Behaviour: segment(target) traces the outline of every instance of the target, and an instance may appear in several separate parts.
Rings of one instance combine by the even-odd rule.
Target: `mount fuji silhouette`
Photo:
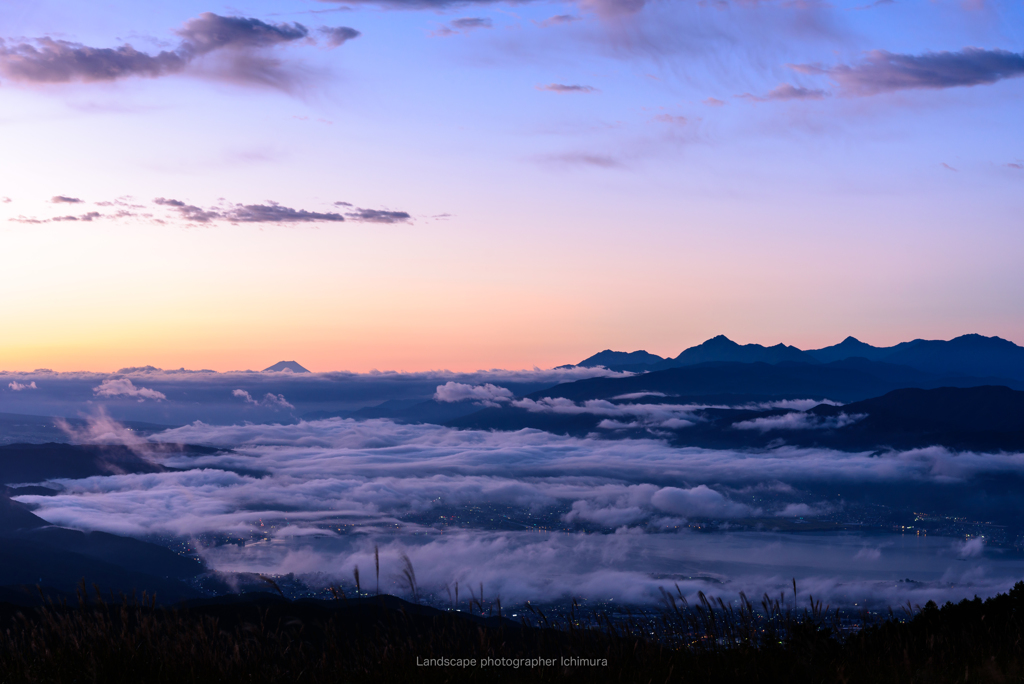
[[[281,361],[263,370],[262,372],[278,372],[285,371],[297,373],[309,373],[310,371],[294,361]]]

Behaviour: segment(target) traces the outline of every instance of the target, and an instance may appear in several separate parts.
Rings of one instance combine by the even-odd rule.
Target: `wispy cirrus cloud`
[[[910,89],[939,89],[990,84],[1006,79],[1024,75],[1024,55],[1000,49],[992,50],[969,47],[959,51],[928,52],[918,55],[899,54],[881,50],[869,51],[862,60],[854,64],[828,67],[817,64],[799,64],[790,66],[801,73],[826,75],[838,84],[845,94],[863,96]]]
[[[820,100],[829,96],[829,92],[822,90],[805,88],[783,83],[762,96],[745,93],[736,97],[755,102],[784,101],[799,100]]]

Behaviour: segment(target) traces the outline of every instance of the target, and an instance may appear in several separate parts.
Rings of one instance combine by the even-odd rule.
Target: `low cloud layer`
[[[542,398],[537,400],[526,398],[512,402],[512,406],[536,413],[547,413],[567,415],[590,415],[607,417],[597,427],[608,430],[645,428],[649,429],[661,428],[674,430],[691,426],[700,419],[694,412],[698,409],[707,407],[693,404],[618,404],[605,400],[589,400],[580,404],[564,398]]]
[[[296,418],[312,414],[329,415],[378,405],[385,401],[425,402],[431,400],[439,386],[452,382],[470,386],[493,385],[507,389],[518,397],[564,382],[593,377],[622,377],[627,374],[592,368],[493,370],[470,372],[433,371],[409,373],[396,371],[301,373],[268,373],[245,371],[220,373],[200,370],[166,370],[145,366],[121,369],[116,373],[61,373],[44,370],[29,372],[0,372],[0,386],[8,387],[11,382],[27,385],[35,382],[39,391],[25,392],[0,391],[0,412],[47,416],[78,416],[95,397],[92,389],[109,379],[127,378],[137,386],[148,387],[168,397],[162,402],[118,402],[110,408],[115,418],[167,425],[180,425],[201,419],[209,423],[231,423],[249,420],[281,421],[285,416],[268,407],[257,407],[232,396],[232,390],[243,389],[257,400],[267,394],[284,395],[295,408]],[[280,359],[267,358],[265,366]]]
[[[494,407],[512,400],[514,394],[509,390],[492,384],[476,385],[470,385],[449,381],[448,383],[438,386],[434,396],[435,401],[451,403],[466,401],[472,401],[484,406]]]
[[[813,414],[795,412],[776,416],[758,418],[733,424],[733,429],[748,430],[754,430],[765,432],[776,430],[813,430],[842,428],[866,417],[863,413],[850,415],[843,413],[829,417],[820,417]]]
[[[252,405],[272,408],[277,409],[294,409],[295,407],[286,400],[283,394],[277,394],[269,393],[265,394],[263,398],[259,400],[254,399],[247,391],[240,389],[236,389],[232,391],[232,396],[239,398]]]
[[[104,380],[101,384],[93,389],[95,396],[108,398],[123,397],[135,398],[141,401],[148,399],[158,401],[166,399],[166,395],[158,391],[142,387],[136,387],[129,378],[110,378]]]

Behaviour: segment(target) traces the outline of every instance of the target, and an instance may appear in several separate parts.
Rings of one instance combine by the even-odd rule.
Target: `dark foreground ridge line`
[[[104,601],[103,596],[87,597],[83,582],[76,601],[49,602],[36,609],[0,603],[0,682],[252,682],[669,682],[932,682],[1019,682],[1023,671],[1024,581],[1007,593],[988,599],[907,609],[907,621],[894,618],[856,630],[843,629],[844,622],[809,598],[810,608],[796,609],[793,597],[764,598],[759,609],[745,600],[738,607],[700,595],[700,603],[691,607],[667,594],[657,641],[651,637],[650,623],[632,619],[587,623],[575,610],[554,620],[533,610],[534,626],[424,607],[389,596],[328,601],[301,600],[292,602],[266,593],[186,603],[174,608],[160,608],[149,598]]]

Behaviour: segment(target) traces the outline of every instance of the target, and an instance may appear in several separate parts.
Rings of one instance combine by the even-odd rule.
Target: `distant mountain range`
[[[948,341],[919,339],[888,347],[875,347],[850,337],[835,345],[815,350],[803,350],[782,344],[767,346],[756,344],[740,345],[722,335],[685,350],[676,357],[667,359],[644,351],[624,352],[605,350],[574,365],[585,367],[601,366],[615,371],[650,372],[714,362],[760,363],[775,364],[789,362],[811,364],[829,363],[857,358],[904,366],[929,373],[949,376],[998,377],[1024,381],[1024,348],[1002,338],[968,334]]]

